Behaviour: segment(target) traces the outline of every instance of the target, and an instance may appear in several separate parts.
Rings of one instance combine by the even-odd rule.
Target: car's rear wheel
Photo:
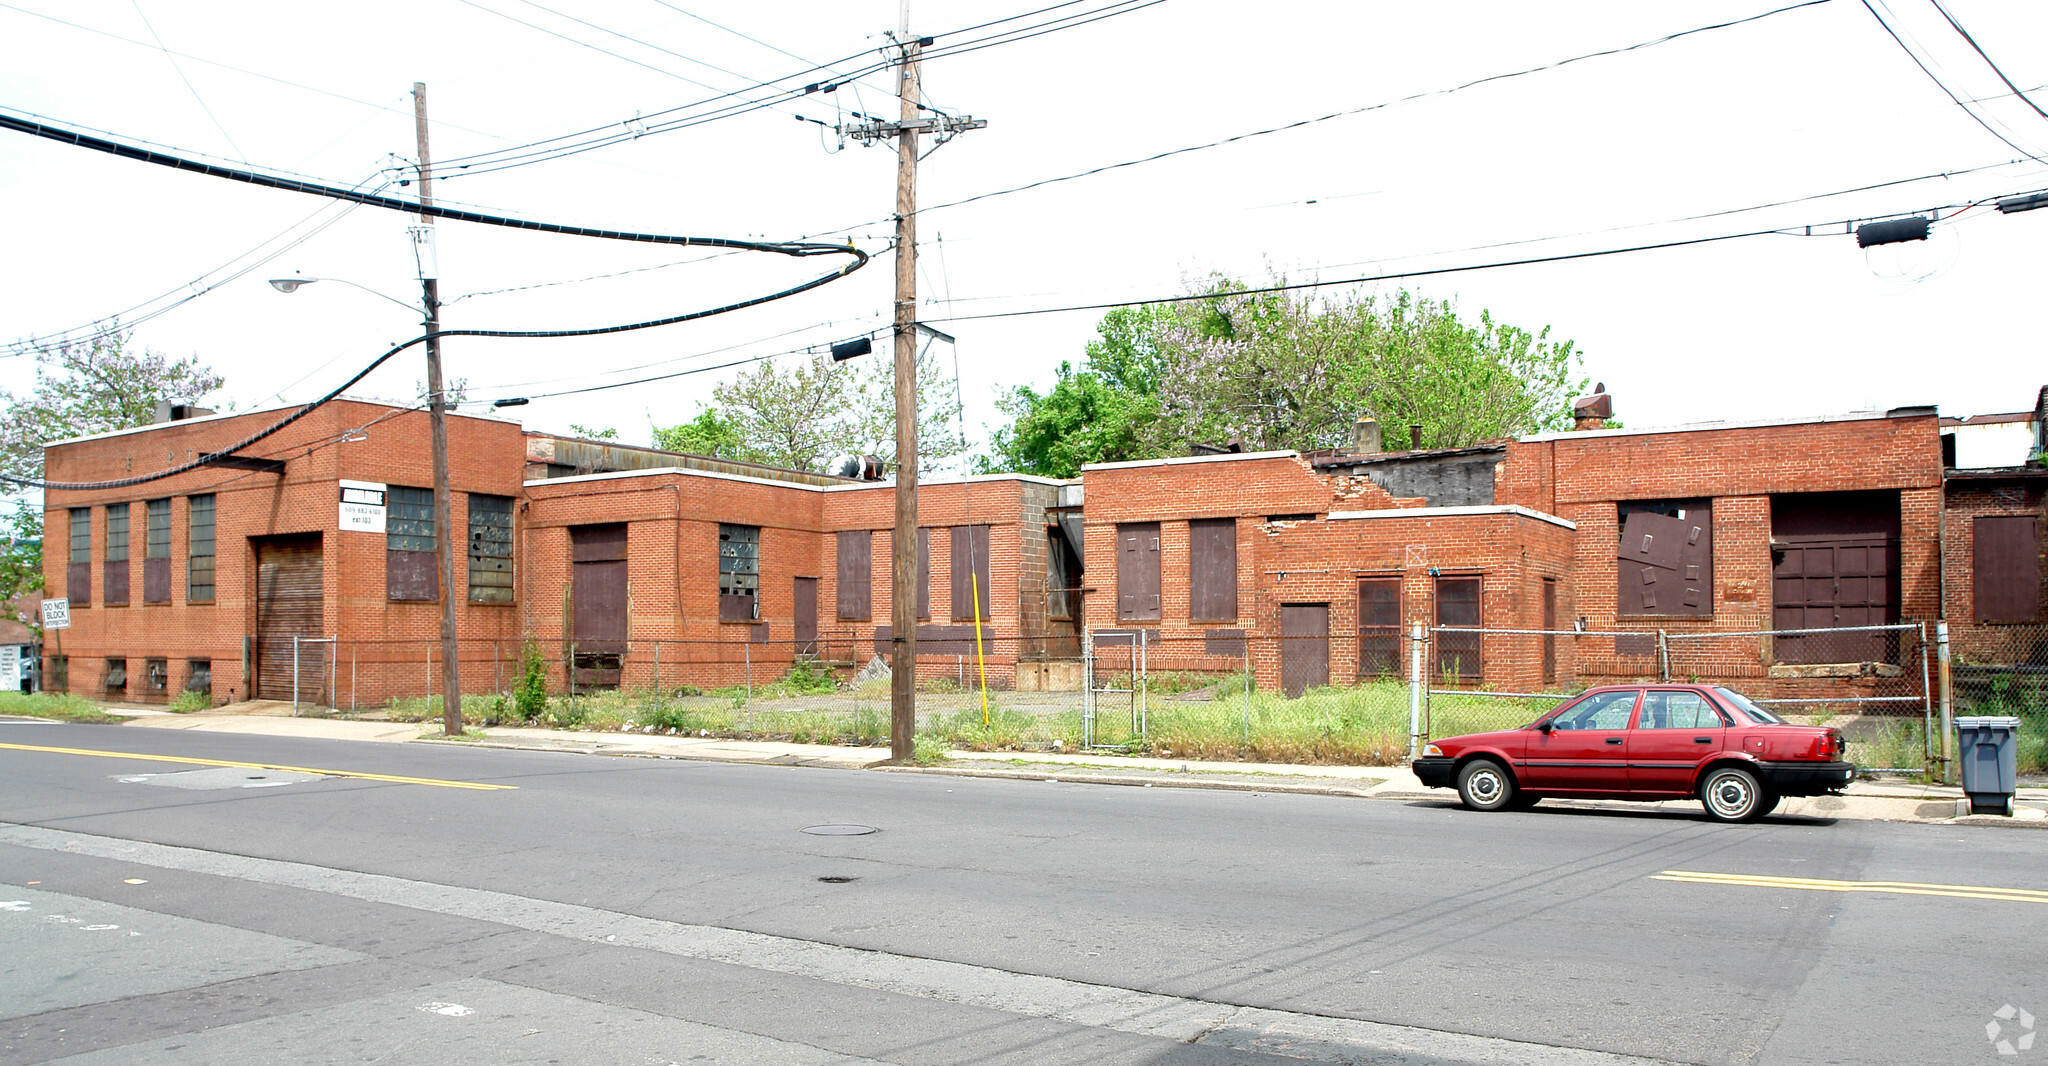
[[[1502,765],[1490,759],[1478,759],[1467,764],[1459,771],[1457,785],[1461,801],[1469,808],[1480,811],[1495,811],[1509,807],[1514,801],[1517,790],[1513,779]]]
[[[1776,804],[1765,791],[1754,774],[1740,767],[1720,767],[1709,772],[1699,786],[1699,797],[1709,817],[1722,822],[1748,822],[1761,817]]]

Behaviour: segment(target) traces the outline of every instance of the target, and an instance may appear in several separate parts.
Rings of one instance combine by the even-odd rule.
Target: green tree
[[[736,426],[730,421],[722,417],[715,406],[706,406],[690,421],[667,427],[653,426],[653,443],[656,448],[689,454],[747,460],[748,455]]]
[[[1569,400],[1587,385],[1577,371],[1581,356],[1572,343],[1496,322],[1483,310],[1476,323],[1462,321],[1449,301],[1432,301],[1401,290],[1390,297],[1350,293],[1315,296],[1251,291],[1233,279],[1213,277],[1193,288],[1194,299],[1165,305],[1113,309],[1103,320],[1079,371],[1064,365],[1052,390],[1044,394],[1019,386],[998,402],[1012,422],[992,435],[993,466],[1052,476],[1073,476],[1084,463],[1184,454],[1191,443],[1240,440],[1246,448],[1326,449],[1343,445],[1354,419],[1368,414],[1389,426],[1423,425],[1425,447],[1460,447],[1490,438],[1569,426]]]
[[[0,388],[0,474],[32,482],[43,477],[43,446],[48,442],[146,425],[153,421],[158,401],[175,398],[197,399],[220,388],[224,379],[192,356],[176,359],[146,349],[130,351],[131,334],[117,329],[103,332],[87,340],[38,348],[34,386],[25,396]],[[16,499],[14,513],[5,519],[7,545],[0,553],[0,602],[42,587],[42,511],[39,501]]]
[[[150,350],[129,351],[130,333],[112,329],[87,340],[37,349],[35,387],[25,396],[0,388],[0,473],[33,481],[41,477],[43,445],[48,442],[146,425],[153,420],[158,401],[171,398],[199,398],[220,388],[225,380],[191,355],[178,360]]]
[[[850,452],[880,456],[886,466],[895,462],[893,368],[888,360],[871,359],[853,362],[807,360],[783,365],[766,361],[713,389],[716,404],[702,409],[692,421],[652,429],[656,447],[814,471],[832,455]],[[930,471],[967,448],[959,424],[960,402],[949,367],[927,354],[917,364],[920,469]]]

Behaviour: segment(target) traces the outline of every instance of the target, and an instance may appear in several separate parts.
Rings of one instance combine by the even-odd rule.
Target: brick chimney
[[[1613,417],[1612,397],[1605,392],[1605,384],[1597,383],[1593,394],[1575,399],[1573,403],[1574,431],[1590,431],[1604,428],[1606,420]]]
[[[1370,416],[1360,416],[1354,422],[1349,433],[1349,451],[1354,454],[1368,454],[1380,452],[1382,446],[1380,424]]]

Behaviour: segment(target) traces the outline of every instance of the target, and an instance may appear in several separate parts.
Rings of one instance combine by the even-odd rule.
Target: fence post
[[[1941,753],[1942,766],[1941,779],[1944,784],[1954,783],[1953,743],[1952,658],[1948,623],[1943,620],[1936,623],[1939,694],[1941,713]]]
[[[1410,681],[1410,737],[1409,756],[1412,760],[1420,755],[1421,724],[1421,712],[1424,682],[1424,646],[1423,623],[1418,621],[1411,624]]]
[[[745,669],[745,690],[747,702],[751,703],[751,658],[750,643],[743,643],[743,657]]]
[[[358,686],[358,646],[352,643],[351,650],[351,712],[353,713],[357,710]]]
[[[294,675],[293,680],[292,715],[297,717],[299,701],[300,639],[297,635],[293,635],[293,659]]]
[[[1082,749],[1092,748],[1095,711],[1094,649],[1091,627],[1084,626],[1082,633],[1083,671]]]
[[[654,640],[653,661],[654,708],[656,716],[660,713],[662,705],[662,694],[660,656],[660,640]]]
[[[1659,681],[1670,681],[1669,648],[1666,630],[1661,629],[1657,630],[1657,649],[1659,669]]]

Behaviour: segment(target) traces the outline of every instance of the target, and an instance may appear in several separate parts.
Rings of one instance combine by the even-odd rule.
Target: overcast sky
[[[1630,426],[1787,417],[1926,403],[1954,415],[2025,410],[2048,375],[2038,323],[2048,216],[1961,206],[2047,185],[2048,119],[2015,96],[1928,0],[1871,3],[1965,107],[1953,102],[1860,0],[1836,0],[1451,92],[1457,86],[1774,10],[1771,0],[1691,3],[1086,1],[977,30],[1052,0],[915,3],[910,24],[940,51],[1008,30],[1035,35],[928,61],[923,82],[931,106],[988,121],[925,159],[919,201],[932,206],[1311,119],[1300,127],[923,214],[920,316],[956,336],[971,438],[983,439],[1000,390],[1049,384],[1061,360],[1079,361],[1101,311],[975,317],[1173,295],[1203,275],[1331,281],[1781,229],[1779,234],[1587,259],[1383,281],[1576,344]],[[475,164],[435,183],[442,203],[519,217],[666,234],[853,241],[877,257],[867,269],[811,293],[709,320],[597,340],[450,340],[448,371],[480,399],[551,392],[779,353],[887,328],[894,152],[845,143],[821,125],[895,111],[892,73],[702,123],[664,124],[877,65],[900,13],[890,1],[420,0],[323,5],[144,0],[0,1],[0,107],[198,158],[375,190],[404,176],[415,152],[411,83],[427,82],[435,160]],[[121,313],[142,346],[209,362],[229,383],[212,401],[261,407],[319,396],[418,325],[403,307],[336,283],[278,294],[263,279],[299,273],[348,280],[406,302],[417,298],[403,215],[160,168],[0,131],[7,255],[0,256],[0,343],[57,334]],[[662,317],[779,289],[839,262],[698,251],[439,224],[445,326],[484,329],[575,328]],[[692,415],[728,370],[537,401],[512,413],[532,427],[615,426],[628,441]],[[2048,4],[1944,0],[1947,11],[2022,90],[2048,81]],[[1844,223],[1940,209],[1930,241],[1859,251]],[[410,400],[424,371],[408,352],[354,391]],[[615,143],[569,156],[523,146],[586,131]],[[33,362],[0,358],[0,385],[26,388]],[[1107,17],[1064,29],[1040,24],[1089,11]]]

